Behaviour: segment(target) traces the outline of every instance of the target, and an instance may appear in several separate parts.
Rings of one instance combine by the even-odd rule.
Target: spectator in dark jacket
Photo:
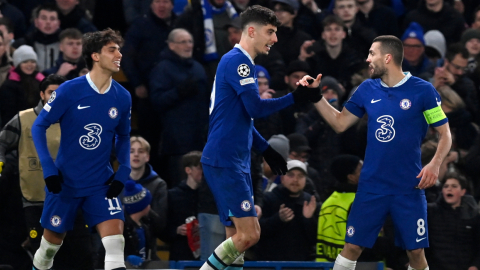
[[[34,23],[35,27],[33,31],[26,34],[24,38],[17,39],[12,46],[16,48],[22,45],[28,45],[33,47],[38,57],[37,63],[39,72],[44,70],[44,69],[52,67],[59,55],[59,34],[61,30],[60,27],[59,12],[54,4],[43,4],[37,8],[35,12]]]
[[[20,111],[30,108],[35,107],[40,99],[38,93],[39,85],[45,76],[37,71],[37,56],[32,47],[26,45],[22,45],[13,53],[13,60],[15,68],[10,70],[8,78],[0,88],[0,113],[2,121],[2,126],[4,125]]]
[[[378,2],[373,0],[356,0],[358,7],[359,11],[356,15],[356,19],[362,22],[363,25],[372,29],[379,35],[394,35],[398,37],[400,33],[397,20],[393,19],[396,17],[395,10],[389,7],[385,6]]]
[[[157,230],[162,231],[166,227],[167,221],[167,211],[168,207],[167,192],[167,183],[156,173],[148,162],[150,158],[150,144],[143,137],[137,136],[131,136],[130,141],[130,162],[132,170],[129,179],[137,182],[150,191],[152,195],[151,207],[153,212],[155,212],[159,217],[158,221],[154,225]]]
[[[130,265],[134,267],[145,267],[148,262],[154,260],[159,260],[159,259],[156,253],[156,236],[159,232],[155,230],[155,223],[159,221],[157,215],[151,209],[150,205],[152,198],[150,191],[134,181],[128,180],[125,185],[122,202],[123,202],[125,209],[125,226],[124,231],[125,245],[124,254],[126,258],[127,268]]]
[[[59,18],[61,22],[61,28],[63,29],[72,28],[76,28],[83,33],[92,32],[97,31],[97,29],[87,18],[86,12],[78,5],[80,1],[72,1],[56,0],[56,5],[59,11]]]
[[[419,76],[431,69],[433,64],[425,54],[425,46],[424,33],[422,28],[417,22],[412,22],[402,36],[401,39],[403,43],[404,53],[404,60],[402,63],[402,69],[407,72],[410,72],[414,76]]]
[[[314,213],[317,207],[315,197],[303,191],[306,183],[307,168],[303,162],[296,160],[287,161],[287,167],[288,171],[286,175],[282,176],[281,184],[270,192],[265,194],[263,205],[263,214],[259,221],[262,232],[262,236],[257,245],[257,260],[282,261],[304,261],[311,260],[314,249],[316,226],[316,220]]]
[[[14,26],[15,31],[14,33],[16,37],[21,38],[25,33],[27,27],[26,26],[26,22],[25,17],[21,10],[11,4],[6,0],[0,0],[0,14],[2,14],[2,17],[6,17],[10,19]]]
[[[85,75],[88,71],[86,64],[82,56],[82,33],[78,30],[74,28],[69,28],[62,31],[59,36],[60,42],[60,46],[59,46],[61,53],[56,62],[54,66],[48,69],[43,70],[43,74],[47,76],[51,74],[55,74],[66,77],[69,80],[73,79],[77,77]]]
[[[192,58],[193,44],[192,36],[185,29],[175,29],[170,34],[168,40],[168,47],[162,53],[163,60],[155,66],[150,76],[150,100],[159,114],[163,126],[162,143],[159,153],[169,161],[165,170],[168,174],[167,182],[173,187],[181,181],[180,162],[182,155],[195,150],[202,150],[206,139],[208,119],[209,91],[206,87],[206,76],[203,67]]]
[[[168,223],[164,238],[170,245],[170,255],[169,260],[177,261],[180,260],[193,260],[198,259],[200,250],[192,250],[188,243],[193,240],[198,232],[198,227],[190,231],[187,227],[187,219],[193,217],[196,219],[198,214],[197,208],[198,198],[198,189],[203,177],[203,171],[200,162],[201,156],[201,152],[197,151],[193,151],[182,156],[182,166],[187,175],[187,179],[183,181],[176,187],[168,191],[168,199],[170,207],[168,213]]]
[[[430,248],[426,249],[426,257],[429,263],[431,269],[439,270],[462,269],[475,270],[480,269],[480,218],[478,206],[473,198],[469,195],[465,195],[467,183],[463,176],[456,174],[447,174],[445,180],[442,184],[442,193],[437,202],[428,204],[428,229]]]

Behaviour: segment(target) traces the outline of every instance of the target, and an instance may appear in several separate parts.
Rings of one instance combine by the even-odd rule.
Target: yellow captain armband
[[[430,125],[440,121],[446,118],[446,116],[440,106],[438,106],[436,107],[423,112],[425,118],[428,124]]]

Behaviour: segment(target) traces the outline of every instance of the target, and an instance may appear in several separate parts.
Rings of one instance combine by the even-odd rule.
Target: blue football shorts
[[[232,226],[231,216],[238,218],[245,217],[255,217],[257,216],[253,200],[253,189],[251,175],[240,170],[232,168],[227,168],[215,167],[204,164],[202,164],[206,181],[212,192],[217,206],[221,222],[226,226]]]
[[[368,248],[372,248],[384,223],[387,215],[391,215],[395,229],[395,244],[400,247],[407,250],[412,250],[429,247],[428,240],[427,205],[425,195],[421,194],[419,189],[419,193],[399,195],[384,195],[362,192],[357,192],[347,221],[347,232],[345,238],[345,242]]]
[[[75,219],[78,208],[82,208],[85,221],[89,228],[92,229],[98,224],[105,221],[113,219],[119,219],[124,221],[124,212],[122,208],[121,200],[117,198],[107,199],[105,196],[109,186],[107,186],[95,194],[87,197],[72,198],[61,196],[61,193],[57,194],[46,192],[46,196],[44,204],[44,208],[42,213],[41,222],[42,227],[58,233],[63,233],[73,229]]]

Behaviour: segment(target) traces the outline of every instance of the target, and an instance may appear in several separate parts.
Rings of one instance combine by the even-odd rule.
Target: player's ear
[[[98,62],[99,60],[99,54],[96,52],[95,52],[91,54],[91,57],[94,62]]]
[[[391,54],[386,54],[385,59],[385,63],[387,64],[391,62],[393,58]]]
[[[251,38],[253,38],[255,34],[254,35],[255,31],[255,27],[253,25],[249,25],[247,29],[248,36]]]

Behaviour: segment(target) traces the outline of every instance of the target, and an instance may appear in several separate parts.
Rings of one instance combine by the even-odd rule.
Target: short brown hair
[[[83,34],[77,29],[75,28],[68,28],[60,32],[59,37],[60,42],[64,40],[65,38],[76,39],[82,39]]]
[[[137,142],[142,146],[140,147],[144,148],[147,153],[150,154],[151,147],[148,141],[142,137],[140,136],[131,136],[130,141],[130,145],[131,145],[136,142]]]
[[[88,69],[91,70],[93,66],[93,60],[90,56],[94,53],[100,53],[103,47],[104,46],[111,42],[115,43],[122,47],[123,43],[123,39],[119,31],[115,31],[108,27],[106,30],[86,33],[83,36],[83,47],[82,54],[85,60]]]
[[[464,176],[459,173],[455,172],[450,172],[446,174],[444,178],[441,182],[442,186],[445,184],[448,179],[456,179],[459,183],[461,187],[461,189],[467,189],[467,184],[468,184],[467,180]]]
[[[200,165],[201,155],[202,157],[202,152],[198,151],[192,151],[182,156],[182,168],[191,167],[197,166]]]
[[[380,49],[381,53],[384,54],[391,54],[393,58],[393,60],[397,65],[401,66],[403,61],[404,53],[403,45],[402,41],[398,38],[392,35],[382,35],[384,36],[379,36],[374,39],[372,43],[378,42],[381,44]]]

